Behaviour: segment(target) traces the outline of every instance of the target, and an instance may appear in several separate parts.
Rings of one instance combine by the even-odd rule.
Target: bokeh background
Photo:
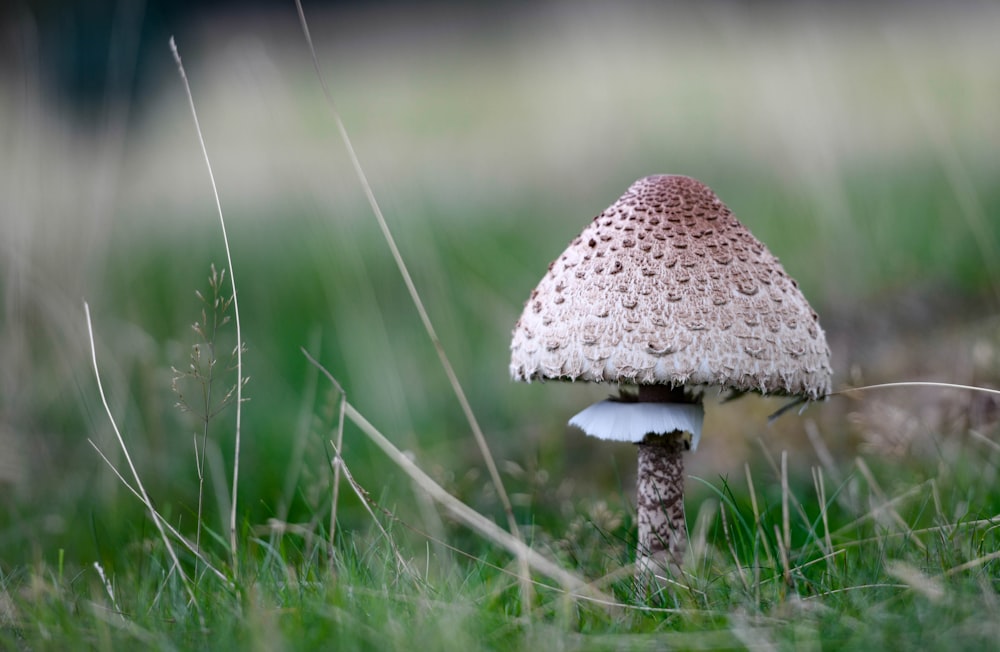
[[[565,2],[526,3],[305,3],[323,71],[378,199],[525,522],[555,518],[589,499],[631,505],[635,450],[588,439],[564,425],[570,416],[614,388],[557,383],[516,385],[507,380],[508,336],[529,292],[568,242],[636,178],[654,173],[684,173],[707,182],[783,263],[818,312],[832,346],[836,387],[869,382],[928,379],[992,386],[1000,380],[1000,40],[1000,6],[991,2],[912,3],[734,2]],[[364,198],[314,72],[292,3],[44,2],[6,2],[0,18],[0,563],[16,564],[64,553],[83,564],[147,528],[138,505],[88,444],[88,438],[121,465],[90,368],[83,300],[90,303],[105,389],[151,495],[176,523],[193,523],[198,487],[193,441],[199,422],[176,408],[172,367],[187,368],[211,265],[227,266],[208,176],[167,40],[173,34],[186,64],[227,222],[247,344],[241,494],[246,526],[311,522],[328,505],[329,441],[336,420],[334,395],[299,351],[304,346],[336,376],[360,411],[447,487],[485,512],[499,512],[470,431]],[[757,397],[708,407],[704,445],[690,460],[690,473],[715,483],[789,449],[792,469],[803,478],[827,449],[835,462],[863,452],[900,464],[920,456],[941,433],[995,435],[998,403],[974,394],[901,389],[829,401],[769,424],[766,417],[783,403]],[[428,517],[399,472],[349,426],[343,455],[359,480],[377,500],[417,523]],[[231,405],[209,424],[209,525],[221,533],[235,422]],[[236,341],[230,325],[219,332],[220,388],[234,381],[227,354]],[[366,519],[349,496],[341,514],[346,524]]]

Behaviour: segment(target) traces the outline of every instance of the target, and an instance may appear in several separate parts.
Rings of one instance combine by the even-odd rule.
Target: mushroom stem
[[[690,403],[695,402],[688,396],[683,386],[679,386],[675,387],[661,384],[640,384],[638,387],[637,401],[645,403]]]
[[[684,492],[683,453],[687,447],[682,431],[675,431],[664,435],[648,434],[639,445],[637,491],[638,540],[636,563],[636,577],[640,584],[644,584],[669,563],[680,568],[687,542],[684,506]]]

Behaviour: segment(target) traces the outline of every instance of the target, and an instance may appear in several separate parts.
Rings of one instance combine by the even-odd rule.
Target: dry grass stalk
[[[307,44],[316,74],[353,168],[394,260],[426,332],[434,347],[451,386],[461,407],[482,455],[492,482],[505,512],[510,532],[514,537],[523,543],[513,511],[512,505],[485,437],[451,363],[435,330],[376,198],[355,150],[344,123],[320,68],[301,0],[295,1],[304,37]],[[524,576],[522,582],[522,603],[526,611],[532,603],[529,564],[519,554],[519,564]]]
[[[84,302],[85,313],[88,330],[88,336],[95,379],[102,403],[125,459],[132,474],[139,497],[149,512],[175,568],[181,578],[190,600],[201,616],[201,611],[194,593],[191,581],[184,572],[173,546],[166,532],[163,519],[155,508],[144,487],[107,400],[103,386],[97,361],[96,348],[88,303]]]
[[[529,547],[518,537],[504,530],[449,493],[422,470],[379,431],[360,413],[349,402],[345,402],[344,411],[346,418],[350,420],[414,481],[415,485],[446,509],[453,517],[526,562],[537,571],[559,582],[564,589],[581,597],[617,605],[610,597],[596,589],[582,579],[551,561]],[[331,373],[310,357],[310,361],[332,382],[336,382]]]
[[[230,549],[234,574],[238,572],[236,524],[241,435],[242,395],[244,380],[242,361],[243,343],[234,269],[219,193],[198,118],[193,96],[180,55],[172,36],[169,43],[183,83],[200,145],[205,161],[220,222],[232,291],[232,297],[237,344],[236,349],[237,360],[236,413],[232,492],[230,516]]]
[[[335,468],[342,469],[343,475],[363,506],[386,540],[397,562],[398,569],[415,578],[419,577],[408,562],[402,556],[389,533],[384,528],[372,509],[372,505],[375,504],[368,491],[363,488],[354,478],[340,454],[340,450],[335,443],[331,442],[334,447],[335,456],[334,463]]]
[[[219,579],[232,588],[232,584],[223,573],[217,569],[205,558],[197,544],[186,538],[168,522],[157,511],[157,515],[166,530],[202,563],[209,570]],[[143,500],[142,496],[139,491],[132,486],[96,444],[91,440],[87,440],[126,489],[141,501]]]

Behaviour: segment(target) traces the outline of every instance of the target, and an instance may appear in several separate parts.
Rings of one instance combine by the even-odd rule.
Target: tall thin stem
[[[682,433],[676,431],[666,435],[647,435],[638,447],[637,509],[638,529],[636,576],[641,585],[669,563],[677,567],[681,565],[687,542],[687,533],[684,508],[684,476],[683,453],[687,447]]]
[[[232,290],[232,296],[237,343],[236,348],[237,368],[235,439],[234,450],[233,475],[230,520],[230,545],[234,574],[237,569],[237,541],[236,532],[237,498],[241,436],[242,392],[244,381],[242,360],[243,344],[240,315],[237,296],[235,275],[220,197],[195,107],[193,96],[180,55],[172,36],[169,43],[185,89],[200,145],[206,164],[220,222]]]

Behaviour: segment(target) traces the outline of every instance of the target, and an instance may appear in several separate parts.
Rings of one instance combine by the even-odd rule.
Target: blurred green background
[[[820,314],[834,353],[835,385],[924,378],[993,386],[998,380],[1000,269],[1000,51],[997,4],[696,3],[692,4],[544,2],[509,5],[306,5],[323,70],[371,183],[525,522],[556,518],[584,499],[631,502],[634,449],[586,440],[566,419],[612,388],[552,383],[515,386],[507,373],[509,334],[531,289],[570,240],[639,176],[678,172],[704,180],[780,259]],[[97,95],[83,112],[47,71],[45,11],[28,5],[5,15],[0,114],[0,564],[52,559],[59,548],[81,565],[147,528],[139,507],[87,443],[88,437],[121,465],[90,368],[83,300],[90,302],[105,388],[147,488],[173,521],[193,526],[198,486],[193,441],[199,423],[175,407],[171,367],[186,368],[211,264],[227,266],[210,184],[180,80],[174,72],[164,29],[140,29],[147,17],[116,13],[102,62],[135,93]],[[335,402],[299,349],[304,346],[336,376],[360,411],[444,485],[485,512],[499,513],[469,429],[356,180],[313,69],[291,2],[223,8],[174,24],[227,219],[247,350],[240,501],[247,526],[263,526],[272,518],[304,523],[324,512]],[[995,432],[996,403],[963,395],[895,391],[856,401],[837,399],[768,425],[766,416],[782,403],[753,397],[709,407],[703,446],[690,460],[690,473],[714,481],[761,461],[761,448],[792,451],[792,468],[806,478],[815,453],[809,431],[841,457],[863,450],[892,456],[914,451],[921,433],[972,427]],[[407,479],[349,427],[343,454],[360,482],[382,503],[418,523],[424,518]],[[210,525],[221,532],[235,415],[230,407],[210,424]],[[347,525],[366,519],[349,496],[341,516]],[[236,342],[230,325],[220,334],[220,351]]]

